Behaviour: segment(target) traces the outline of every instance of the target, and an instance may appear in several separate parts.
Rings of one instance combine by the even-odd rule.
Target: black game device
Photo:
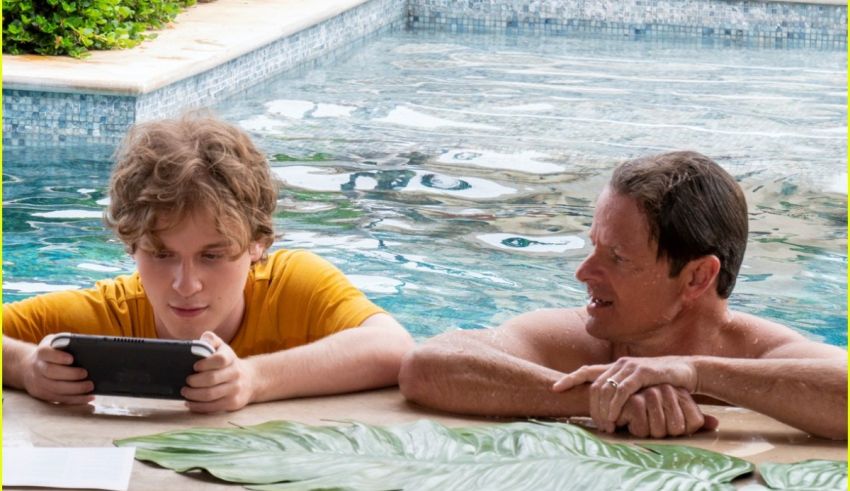
[[[194,372],[193,365],[199,360],[212,355],[214,350],[208,343],[196,340],[170,340],[61,333],[52,338],[51,347],[67,352],[74,357],[73,365],[87,370],[89,379],[94,383],[94,394],[170,399],[182,399],[180,391],[186,384],[186,378]]]

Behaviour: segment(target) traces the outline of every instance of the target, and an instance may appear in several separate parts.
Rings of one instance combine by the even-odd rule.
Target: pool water
[[[216,106],[216,113],[248,130],[268,154],[283,185],[276,223],[282,235],[274,247],[308,248],[333,261],[381,306],[393,313],[420,339],[448,330],[494,326],[516,314],[536,308],[584,305],[586,290],[572,275],[589,250],[587,236],[595,199],[616,164],[628,158],[676,149],[695,149],[715,159],[741,182],[750,208],[750,242],[731,305],[736,309],[777,320],[815,339],[846,347],[847,179],[846,53],[808,50],[765,50],[657,41],[439,34],[396,32],[373,40],[334,61],[292,72]],[[99,225],[108,176],[109,148],[4,153],[4,298],[6,302],[51,289],[88,286],[94,280],[133,270],[133,262]]]

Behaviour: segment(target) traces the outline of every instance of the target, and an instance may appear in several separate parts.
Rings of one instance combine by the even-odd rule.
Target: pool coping
[[[178,15],[169,27],[155,32],[157,37],[129,50],[94,51],[85,59],[76,59],[64,56],[3,55],[3,89],[98,93],[139,96],[201,73],[254,50],[318,24],[364,3],[369,0],[326,0],[320,3],[304,0],[216,0],[209,3],[197,4]]]
[[[4,442],[5,446],[108,447],[117,439],[200,426],[215,427],[249,426],[273,420],[287,420],[316,425],[353,421],[382,425],[406,424],[426,419],[451,427],[467,427],[524,420],[513,418],[485,418],[437,412],[406,402],[396,387],[321,397],[313,397],[253,404],[235,412],[222,412],[208,415],[188,413],[180,401],[132,399],[99,395],[93,406],[70,406],[47,404],[15,389],[4,391]],[[719,418],[719,429],[681,438],[657,440],[636,438],[622,433],[612,435],[588,429],[605,442],[621,444],[669,444],[696,447],[744,459],[754,464],[769,462],[789,463],[809,459],[846,459],[846,442],[827,440],[810,436],[773,419],[746,409],[721,406],[700,406],[703,411]],[[236,489],[232,484],[197,478],[152,466],[138,464],[133,466],[129,490],[169,489],[226,491]],[[755,473],[740,477],[731,483],[734,488],[743,489],[758,483]],[[588,418],[571,418],[572,423],[588,426]]]

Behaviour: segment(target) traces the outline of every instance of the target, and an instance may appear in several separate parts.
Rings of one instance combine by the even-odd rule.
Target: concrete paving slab
[[[406,402],[396,388],[336,396],[309,398],[251,405],[237,412],[208,415],[192,414],[183,407],[182,402],[110,397],[98,397],[93,406],[63,406],[48,404],[34,399],[20,391],[8,389],[4,391],[3,410],[3,447],[24,446],[53,447],[95,447],[112,446],[112,440],[193,427],[230,427],[234,425],[253,425],[272,420],[289,420],[318,425],[350,420],[383,425],[399,424],[427,418],[452,427],[490,424],[507,420],[465,417],[430,411]],[[720,425],[717,431],[699,433],[691,437],[652,442],[690,445],[736,456],[757,464],[768,461],[783,463],[812,459],[846,460],[846,442],[816,438],[760,414],[741,408],[703,405],[703,412],[719,417]],[[227,485],[208,477],[190,477],[137,461],[133,468],[130,491],[178,489],[187,491],[237,489],[232,485]],[[603,440],[640,443],[649,441],[618,434],[614,435],[600,434]],[[753,476],[735,482],[738,487],[757,482]]]

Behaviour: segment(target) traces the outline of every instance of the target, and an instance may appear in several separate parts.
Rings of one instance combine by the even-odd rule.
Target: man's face
[[[634,342],[648,337],[674,319],[681,309],[681,278],[669,278],[669,263],[665,258],[657,259],[657,243],[650,240],[650,231],[647,220],[634,199],[621,195],[606,187],[598,198],[590,235],[594,249],[576,271],[576,277],[587,285],[589,296],[587,311],[590,317],[587,327],[588,333],[597,338],[618,342]]]
[[[243,291],[251,263],[260,258],[261,248],[255,243],[233,260],[234,253],[225,237],[216,230],[214,219],[210,213],[196,212],[184,218],[177,225],[157,233],[164,247],[158,249],[147,237],[141,240],[134,255],[142,283],[153,308],[157,331],[160,337],[178,339],[197,339],[206,330],[213,331],[227,341],[231,339],[241,322],[245,307]]]

